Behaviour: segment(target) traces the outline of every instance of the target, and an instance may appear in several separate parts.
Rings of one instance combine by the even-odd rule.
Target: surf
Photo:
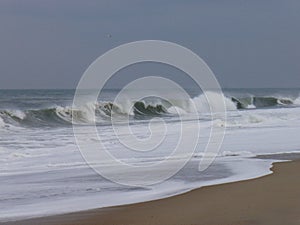
[[[221,103],[216,101],[208,103],[206,95],[210,95],[211,99],[221,99],[212,97],[220,94],[213,92],[204,93],[189,99],[171,99],[170,101],[156,97],[150,97],[137,101],[133,101],[129,98],[121,102],[106,101],[88,102],[83,106],[78,107],[70,105],[64,106],[59,106],[55,105],[51,107],[32,109],[0,109],[0,127],[15,126],[34,127],[47,126],[51,127],[60,126],[69,126],[75,124],[87,125],[94,124],[101,125],[110,123],[112,115],[117,117],[120,121],[129,119],[134,121],[150,119],[154,117],[178,117],[184,115],[186,116],[197,113],[201,116],[209,114],[212,109],[216,112],[221,109]],[[296,107],[300,105],[300,97],[292,99],[288,97],[268,96],[259,96],[237,97],[228,95],[223,97],[227,111],[274,108]],[[19,107],[16,104],[15,108]]]

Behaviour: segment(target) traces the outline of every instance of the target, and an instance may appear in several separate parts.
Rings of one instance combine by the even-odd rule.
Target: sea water
[[[207,104],[205,96],[196,90],[188,90],[190,97],[189,101],[177,100],[175,105],[155,97],[132,102],[129,95],[127,100],[113,107],[113,101],[119,90],[106,89],[101,93],[97,102],[89,103],[97,121],[91,120],[89,114],[81,112],[73,107],[74,90],[0,90],[0,221],[13,220],[125,204],[162,198],[185,192],[202,186],[249,179],[269,174],[271,165],[275,160],[265,158],[258,158],[254,156],[267,154],[300,152],[299,136],[300,132],[300,89],[224,89],[227,112],[227,120],[217,119],[211,120],[209,114],[210,107],[219,108],[214,102]],[[89,126],[95,121],[97,130],[104,144],[115,157],[125,162],[137,165],[159,161],[172,152],[178,140],[178,127],[184,122],[193,132],[196,122],[200,121],[201,129],[198,146],[191,159],[177,174],[158,184],[144,187],[133,187],[114,183],[98,175],[84,160],[74,138],[73,126],[81,126],[82,131],[89,137]],[[112,113],[118,114],[118,121],[115,125],[122,131],[123,119],[127,118],[134,134],[141,138],[147,138],[151,133],[162,129],[161,119],[172,128],[166,133],[168,140],[159,151],[153,151],[143,154],[124,150],[124,146],[120,144],[112,129],[111,118]],[[211,126],[226,127],[225,138],[216,158],[208,169],[200,172],[198,168],[209,137]],[[191,102],[197,107],[197,118],[190,108]],[[146,169],[140,173],[152,172]],[[131,134],[123,132],[124,137]],[[148,126],[151,120],[151,130]],[[118,174],[123,171],[113,171]]]

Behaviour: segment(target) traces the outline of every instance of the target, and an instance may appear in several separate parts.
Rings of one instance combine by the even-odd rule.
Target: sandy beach
[[[273,167],[274,174],[256,179],[201,188],[184,194],[160,200],[123,206],[92,210],[68,214],[7,223],[3,224],[17,225],[42,224],[48,225],[52,224],[63,225],[124,225],[141,225],[145,224],[162,225],[251,225],[261,224],[266,225],[281,225],[285,224],[292,225],[300,224],[300,174],[296,171],[300,171],[300,161],[275,163]]]

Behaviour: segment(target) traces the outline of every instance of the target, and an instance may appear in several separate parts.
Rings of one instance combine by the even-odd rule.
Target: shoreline
[[[272,170],[275,173],[261,177],[249,180],[234,182],[203,187],[178,195],[167,198],[145,202],[119,206],[89,210],[59,215],[49,216],[24,220],[1,223],[8,225],[27,225],[31,224],[60,225],[88,225],[103,224],[126,225],[161,224],[165,225],[172,224],[176,225],[201,224],[205,225],[258,224],[266,224],[279,225],[286,224],[293,225],[300,224],[300,175],[296,173],[300,170],[300,159],[295,161],[274,163]]]

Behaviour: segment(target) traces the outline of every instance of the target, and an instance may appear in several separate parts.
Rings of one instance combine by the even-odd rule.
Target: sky
[[[104,0],[100,1],[58,0],[0,0],[0,88],[26,89],[37,88],[75,88],[82,75],[89,65],[98,57],[110,49],[129,42],[141,40],[161,40],[174,42],[190,49],[200,56],[207,63],[214,73],[223,88],[265,88],[280,87],[285,88],[300,87],[300,0],[188,0],[184,1],[174,0],[130,0]],[[116,87],[124,85],[123,79],[133,79],[142,71],[142,67],[136,70],[132,69],[125,75],[111,84]],[[159,67],[152,68],[147,65],[144,72],[151,74],[159,74]],[[178,81],[188,86],[189,81],[178,74]],[[169,74],[175,72],[170,68]]]

